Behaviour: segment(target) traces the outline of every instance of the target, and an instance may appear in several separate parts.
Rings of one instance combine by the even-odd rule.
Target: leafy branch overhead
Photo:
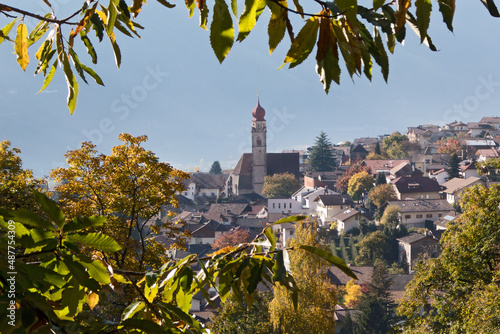
[[[239,11],[236,0],[214,0],[211,5],[205,0],[185,0],[190,18],[198,8],[201,28],[210,30],[210,43],[217,58],[221,63],[232,49],[235,40],[241,42],[250,34],[264,10],[272,12],[268,23],[269,49],[271,54],[288,34],[290,45],[283,64],[292,68],[302,63],[315,49],[316,70],[327,93],[333,81],[339,85],[342,66],[350,76],[365,76],[371,81],[374,62],[380,67],[383,77],[387,81],[389,73],[388,52],[393,53],[397,42],[401,43],[405,40],[408,26],[431,50],[437,50],[428,33],[433,5],[431,0],[374,0],[370,8],[363,6],[356,0],[309,1],[308,6],[319,6],[315,12],[306,13],[299,0],[294,0],[292,5],[286,0],[245,0],[243,9]],[[75,39],[82,44],[93,64],[97,64],[98,59],[94,43],[108,40],[113,51],[116,64],[120,68],[122,54],[117,42],[116,32],[121,33],[129,37],[140,37],[138,31],[144,28],[135,20],[147,2],[143,0],[111,0],[105,4],[97,0],[87,0],[70,15],[61,19],[49,0],[44,0],[48,13],[42,16],[28,10],[14,7],[0,3],[0,13],[11,21],[0,30],[0,44],[6,40],[13,43],[18,64],[25,71],[30,61],[30,47],[37,45],[35,74],[42,74],[45,78],[41,91],[49,85],[57,69],[61,67],[68,86],[67,104],[72,114],[75,110],[79,90],[77,76],[87,84],[87,75],[100,85],[104,85],[102,80],[94,70],[81,62],[76,52]],[[455,9],[455,0],[437,0],[437,5],[443,20],[449,30],[453,32],[453,20]],[[480,0],[492,16],[500,17],[499,12],[493,0]],[[29,32],[24,21],[28,17],[38,20],[38,25]],[[291,17],[298,15],[307,21],[293,24]],[[176,6],[164,0],[156,0],[168,9]],[[297,35],[292,31],[302,24]]]

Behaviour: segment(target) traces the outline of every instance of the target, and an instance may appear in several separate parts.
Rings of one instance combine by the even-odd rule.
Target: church
[[[266,132],[267,134],[265,115],[265,109],[261,107],[259,99],[257,105],[252,112],[253,119],[251,123],[252,153],[244,153],[241,157],[235,168],[231,173],[226,184],[226,194],[230,197],[245,194],[253,193],[262,194],[262,190],[265,176],[270,176],[287,172],[295,175],[297,179],[300,179],[299,164],[299,153],[267,153]]]

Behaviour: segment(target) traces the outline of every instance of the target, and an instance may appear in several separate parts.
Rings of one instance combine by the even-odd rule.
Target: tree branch
[[[82,9],[80,9],[71,15],[64,19],[58,20],[60,19],[47,18],[43,16],[26,11],[15,7],[10,6],[0,3],[0,12],[1,12],[8,16],[13,17],[7,13],[5,13],[10,11],[40,20],[41,21],[45,21],[50,23],[63,24],[72,25],[76,25],[80,22],[68,22],[69,20],[80,13],[81,13]]]

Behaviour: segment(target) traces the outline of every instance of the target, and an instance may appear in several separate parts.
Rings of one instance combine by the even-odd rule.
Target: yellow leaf
[[[15,41],[15,52],[17,56],[17,61],[23,70],[25,70],[29,62],[28,47],[28,39],[27,28],[25,24],[22,23],[17,26],[17,33]]]
[[[93,294],[88,295],[87,299],[87,303],[89,307],[91,310],[98,304],[99,300],[99,295],[95,293],[91,293]]]

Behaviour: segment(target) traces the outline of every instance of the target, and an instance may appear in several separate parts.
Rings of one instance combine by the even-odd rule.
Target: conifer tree
[[[447,171],[448,171],[448,176],[447,180],[450,180],[454,178],[458,178],[460,177],[459,170],[459,163],[460,161],[456,153],[453,153],[450,157],[449,167]]]
[[[308,162],[310,171],[314,172],[321,171],[333,171],[335,168],[335,158],[331,149],[332,145],[326,134],[322,131],[318,137],[316,137],[316,141],[314,146],[309,156]]]
[[[222,174],[222,170],[219,161],[214,161],[209,172],[211,174]]]
[[[383,172],[379,172],[377,175],[376,182],[376,186],[383,184],[386,184],[387,182],[387,180],[385,174]]]
[[[381,143],[377,142],[374,149],[374,153],[380,155],[382,155],[381,148],[380,149],[380,144]]]

